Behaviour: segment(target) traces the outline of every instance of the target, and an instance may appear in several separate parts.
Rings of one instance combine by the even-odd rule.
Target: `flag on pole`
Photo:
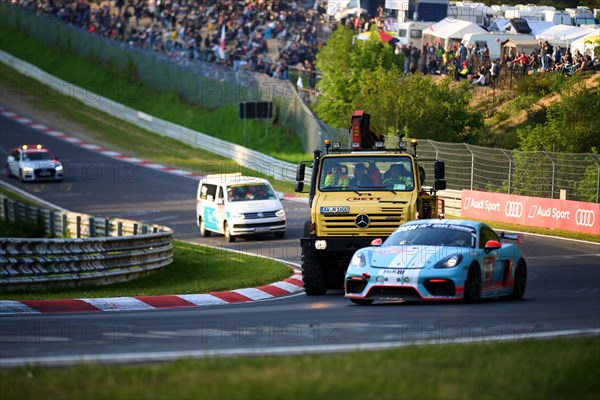
[[[220,36],[219,49],[219,57],[222,59],[226,58],[225,57],[225,24],[222,24],[221,37]]]

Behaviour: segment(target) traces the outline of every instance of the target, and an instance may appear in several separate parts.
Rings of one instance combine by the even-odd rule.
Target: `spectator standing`
[[[499,74],[499,67],[498,60],[494,59],[491,66],[490,70],[491,86],[495,89],[498,80]]]

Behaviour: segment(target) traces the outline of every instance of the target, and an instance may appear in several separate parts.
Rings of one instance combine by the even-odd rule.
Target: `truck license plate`
[[[342,213],[349,213],[349,206],[324,206],[320,208],[320,212],[323,214]]]

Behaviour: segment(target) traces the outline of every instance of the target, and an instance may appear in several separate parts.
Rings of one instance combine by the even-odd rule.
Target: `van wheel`
[[[224,227],[224,233],[226,241],[230,243],[233,242],[235,242],[236,238],[234,235],[231,235],[230,229],[227,222],[225,222]]]
[[[203,237],[209,237],[211,234],[211,232],[206,229],[203,221],[202,218],[199,218],[199,227],[200,235]]]

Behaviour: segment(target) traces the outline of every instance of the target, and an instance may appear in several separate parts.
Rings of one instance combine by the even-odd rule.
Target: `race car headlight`
[[[26,166],[22,168],[23,172],[26,173],[33,173],[34,169],[35,168],[31,167]]]
[[[63,171],[63,166],[61,165],[57,165],[55,168],[56,171]]]
[[[435,268],[452,268],[460,264],[462,260],[463,256],[459,254],[455,254],[447,257],[443,259],[435,265]]]
[[[230,217],[232,219],[244,219],[245,217],[246,216],[242,213],[236,212],[238,213],[232,213]]]
[[[363,254],[359,252],[358,252],[356,253],[355,253],[351,260],[350,265],[350,266],[354,267],[358,267],[360,268],[365,267],[366,263],[365,258]]]
[[[282,217],[286,215],[285,210],[283,209],[279,209],[281,210],[276,211],[275,215],[278,217]]]

